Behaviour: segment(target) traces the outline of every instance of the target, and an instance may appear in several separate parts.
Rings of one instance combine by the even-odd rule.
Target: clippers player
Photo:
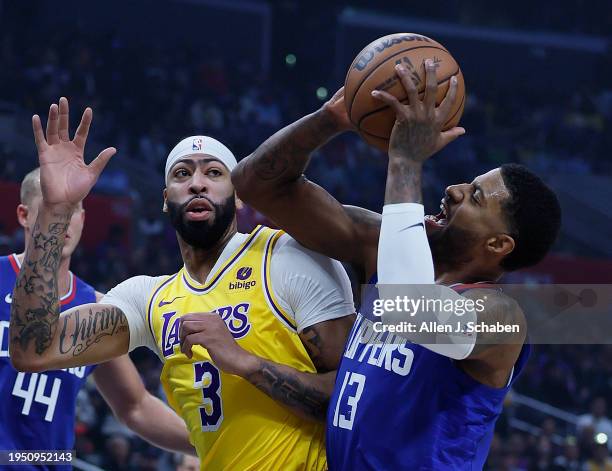
[[[457,89],[453,78],[447,98],[436,108],[435,103],[437,85],[433,61],[426,61],[426,91],[422,102],[408,71],[400,65],[395,68],[410,101],[406,106],[387,93],[377,91],[372,94],[396,111],[396,121],[391,138],[385,204],[382,215],[359,208],[345,207],[303,176],[310,154],[334,135],[352,128],[346,113],[341,89],[322,109],[277,132],[236,168],[231,177],[241,198],[281,226],[305,246],[339,260],[353,264],[366,280],[388,289],[390,283],[402,285],[414,294],[425,285],[442,284],[455,290],[444,289],[451,300],[485,300],[483,311],[466,316],[457,334],[438,333],[424,341],[422,336],[375,331],[368,301],[363,307],[345,349],[328,412],[327,443],[329,470],[469,470],[482,468],[505,395],[528,358],[529,346],[525,344],[525,318],[518,305],[498,290],[488,289],[486,283],[498,280],[504,272],[535,264],[548,252],[560,228],[560,209],[556,196],[541,180],[522,166],[505,165],[475,178],[473,182],[449,186],[444,193],[440,215],[424,217],[421,193],[422,162],[463,133],[462,127],[440,132]],[[467,321],[489,327],[499,323],[518,326],[520,331],[507,334],[469,332]],[[443,312],[418,313],[419,320],[443,326],[458,320]]]
[[[9,340],[10,306],[15,302],[12,295],[24,257],[23,253],[0,257],[0,398],[0,450],[72,450],[74,442],[75,410],[77,393],[92,372],[99,390],[117,417],[143,438],[158,446],[171,450],[193,453],[183,421],[164,403],[147,392],[135,367],[127,356],[122,357],[98,366],[78,366],[54,371],[26,373],[16,371],[10,363]],[[71,256],[78,244],[84,224],[84,211],[80,203],[69,223],[62,252],[58,280],[60,310],[68,310],[100,299],[103,296],[69,270]],[[35,169],[26,175],[21,183],[20,198],[21,203],[17,208],[17,218],[24,229],[26,247],[30,240],[42,198],[40,184],[40,169]],[[77,333],[69,343],[79,344],[83,339]],[[41,464],[30,469],[46,469]],[[15,469],[28,469],[24,464]],[[54,466],[50,469],[62,469],[62,466]]]
[[[85,305],[90,317],[105,319],[95,335],[105,335],[76,358],[61,331],[74,332],[78,327],[74,308],[60,314],[53,304],[58,298],[53,286],[58,280],[58,252],[64,243],[67,223],[74,211],[74,205],[88,193],[115,149],[106,149],[89,166],[83,162],[83,150],[91,119],[91,109],[86,110],[72,142],[68,135],[68,102],[64,97],[50,108],[46,139],[37,116],[32,120],[40,159],[43,202],[14,295],[19,306],[11,311],[11,359],[18,368],[34,371],[103,361],[145,344],[163,360],[162,382],[171,404],[185,420],[203,469],[325,470],[324,418],[345,341],[353,322],[354,309],[349,280],[340,263],[306,250],[282,232],[260,226],[249,235],[236,232],[235,194],[229,173],[237,162],[229,149],[211,137],[194,136],[181,140],[166,158],[164,207],[176,232],[185,266],[175,275],[158,277],[137,276],[117,285],[98,303]],[[61,327],[55,332],[34,328],[39,323],[45,326],[58,322]],[[39,249],[45,243],[57,252]],[[31,295],[30,284],[34,285],[37,295]]]

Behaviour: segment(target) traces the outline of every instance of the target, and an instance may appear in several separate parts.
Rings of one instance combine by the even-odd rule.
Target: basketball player
[[[456,93],[455,77],[445,101],[435,108],[437,85],[434,66],[430,60],[426,65],[426,92],[422,102],[407,71],[401,66],[396,69],[410,101],[406,106],[382,91],[373,94],[396,111],[396,120],[391,137],[385,203],[382,215],[354,207],[345,207],[303,175],[311,153],[337,133],[351,128],[340,92],[320,110],[297,121],[271,137],[233,171],[233,180],[240,197],[276,222],[307,247],[356,266],[370,282],[426,285],[436,283],[454,288],[455,298],[481,300],[485,308],[471,320],[482,325],[519,325],[518,333],[438,334],[433,342],[419,344],[419,338],[406,333],[408,341],[390,332],[375,332],[369,303],[364,303],[345,349],[328,412],[327,443],[329,470],[397,470],[402,469],[469,470],[484,466],[496,419],[501,413],[504,397],[523,367],[530,348],[525,342],[525,319],[518,305],[498,290],[487,289],[487,282],[495,282],[506,272],[535,264],[547,253],[560,228],[560,207],[554,194],[533,173],[518,165],[504,165],[476,178],[472,182],[448,186],[443,195],[440,215],[424,217],[421,193],[422,164],[431,155],[465,132],[460,128],[440,132]],[[421,318],[445,326],[445,313],[431,312]]]
[[[184,422],[164,403],[147,392],[138,373],[127,355],[97,366],[77,367],[43,373],[26,373],[16,371],[11,365],[9,357],[9,314],[14,286],[24,258],[24,253],[0,257],[0,398],[0,450],[69,450],[73,449],[76,399],[78,391],[92,372],[98,389],[118,418],[143,438],[162,448],[193,453]],[[61,253],[58,280],[59,303],[61,311],[98,300],[103,296],[69,270],[71,256],[79,242],[84,222],[85,213],[80,202],[70,221],[65,237],[66,241]],[[20,202],[17,208],[18,221],[24,229],[26,247],[30,241],[33,228],[42,199],[40,184],[40,169],[35,169],[26,175],[21,183]]]
[[[346,337],[354,321],[351,286],[341,264],[307,250],[281,232],[260,226],[250,234],[236,233],[235,196],[229,173],[237,162],[227,147],[212,138],[197,135],[183,140],[169,153],[165,170],[164,208],[175,228],[185,266],[173,276],[132,278],[114,288],[101,301],[59,313],[57,306],[58,267],[68,225],[77,203],[87,195],[115,148],[105,149],[88,167],[83,161],[83,150],[93,111],[86,109],[73,141],[68,140],[68,102],[64,97],[50,108],[46,139],[37,115],[32,119],[40,160],[43,201],[15,290],[11,321],[11,360],[18,369],[36,371],[94,363],[123,354],[143,344],[155,351],[164,363],[161,379],[171,404],[184,418],[204,469],[323,470],[326,466],[323,422]],[[75,336],[79,328],[78,319],[86,319],[92,328]]]

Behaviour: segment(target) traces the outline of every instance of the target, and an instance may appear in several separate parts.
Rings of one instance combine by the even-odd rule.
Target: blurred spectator
[[[113,435],[106,439],[105,445],[106,453],[101,463],[101,467],[108,470],[125,471],[137,471],[138,468],[131,465],[130,462],[130,457],[131,445],[129,440],[123,435]]]
[[[555,457],[552,469],[556,471],[580,471],[582,467],[579,457],[579,449],[577,445],[575,437],[568,437],[565,442],[563,454]]]
[[[609,455],[609,451],[606,445],[594,445],[593,457],[586,462],[583,471],[612,471],[612,460]]]
[[[587,428],[592,430],[594,434],[605,434],[608,446],[612,451],[612,421],[606,417],[607,405],[605,399],[602,397],[596,397],[591,404],[591,412],[580,416],[577,425],[578,432],[581,433]]]
[[[9,253],[11,251],[12,243],[13,242],[11,237],[6,233],[4,224],[0,221],[0,253],[5,254]]]

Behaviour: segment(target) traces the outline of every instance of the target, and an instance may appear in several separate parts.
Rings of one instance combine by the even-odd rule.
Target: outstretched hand
[[[418,98],[418,92],[408,70],[403,66],[398,64],[395,69],[408,96],[408,102],[405,106],[394,96],[387,92],[380,90],[373,90],[371,95],[389,105],[396,112],[396,120],[390,137],[389,150],[389,158],[407,159],[416,162],[423,162],[454,140],[465,133],[465,129],[461,127],[455,127],[446,131],[441,130],[448,117],[457,93],[457,79],[454,75],[450,81],[449,90],[440,105],[436,107],[436,98],[438,86],[435,68],[432,60],[428,58],[425,62],[426,85],[424,97],[422,101]]]
[[[42,127],[40,118],[37,114],[32,117],[32,123],[41,171],[41,186],[44,203],[49,205],[62,204],[76,204],[85,198],[95,184],[101,173],[112,156],[116,153],[116,149],[112,147],[105,149],[88,165],[84,162],[84,150],[93,114],[91,108],[86,108],[82,116],[81,121],[72,140],[69,135],[69,107],[67,98],[61,97],[59,103],[59,108],[55,103],[50,106],[45,137]]]

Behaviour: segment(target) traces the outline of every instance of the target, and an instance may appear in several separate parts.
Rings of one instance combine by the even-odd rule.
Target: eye
[[[207,175],[214,177],[217,177],[222,175],[222,172],[214,167],[207,172]]]
[[[189,176],[189,172],[187,169],[183,168],[179,168],[174,171],[174,176],[180,178]]]
[[[472,194],[471,197],[471,198],[476,204],[480,204],[480,202],[477,196],[477,193],[478,195],[480,191],[479,189],[475,189]]]

